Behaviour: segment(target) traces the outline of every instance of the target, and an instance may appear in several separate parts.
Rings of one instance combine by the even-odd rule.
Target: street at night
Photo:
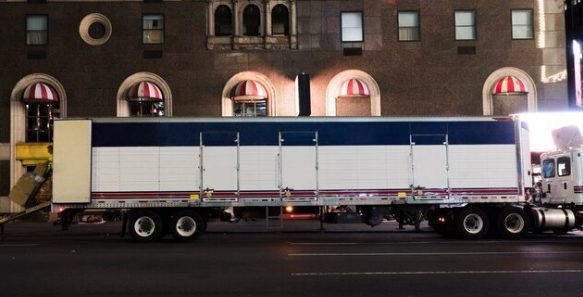
[[[280,229],[268,229],[260,222],[240,222],[237,226],[226,223],[210,224],[206,235],[191,244],[180,244],[167,237],[156,243],[136,244],[128,237],[120,238],[119,222],[108,222],[98,225],[74,225],[66,232],[45,223],[18,222],[5,226],[5,239],[0,245],[1,280],[4,296],[296,296],[367,296],[380,294],[386,296],[482,296],[577,296],[583,271],[583,232],[573,232],[565,235],[531,234],[520,240],[487,239],[479,241],[469,241],[442,237],[424,226],[420,233],[409,229],[398,231],[393,221],[364,231],[354,225],[332,226],[323,231],[318,230],[316,222],[295,224],[312,224],[305,227],[284,227]]]

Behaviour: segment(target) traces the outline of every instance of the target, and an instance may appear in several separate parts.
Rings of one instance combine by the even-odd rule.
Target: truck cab
[[[582,155],[583,153],[583,148],[570,148],[570,149],[546,153],[542,154],[541,159],[542,190],[544,194],[541,200],[542,204],[551,204],[555,205],[564,204],[569,204],[573,203],[579,206],[583,201],[583,177],[581,168],[583,163]]]

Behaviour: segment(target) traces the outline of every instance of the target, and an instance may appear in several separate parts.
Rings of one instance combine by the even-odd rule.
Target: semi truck
[[[125,211],[123,233],[127,230],[136,242],[153,242],[170,232],[177,241],[192,241],[203,234],[214,210],[229,208],[308,206],[325,209],[350,205],[365,224],[376,226],[388,217],[395,217],[401,222],[418,222],[424,218],[438,232],[468,239],[478,239],[490,234],[505,238],[518,238],[530,230],[564,232],[583,226],[583,148],[568,146],[542,155],[541,200],[536,204],[531,201],[537,173],[533,172],[530,123],[520,116],[505,117],[447,117],[431,118],[349,117],[183,118],[104,118],[55,120],[54,127],[52,211],[60,212],[62,223],[66,225],[75,212],[93,209]]]

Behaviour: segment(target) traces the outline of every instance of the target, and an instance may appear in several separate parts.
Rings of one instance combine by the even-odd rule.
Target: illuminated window
[[[341,38],[342,42],[363,42],[363,31],[362,12],[341,12]]]
[[[251,101],[235,100],[234,103],[234,116],[241,117],[262,117],[267,116],[267,100],[255,100]]]
[[[225,5],[220,5],[215,12],[215,36],[232,36],[232,16],[231,9]]]
[[[164,15],[160,14],[144,14],[143,17],[143,44],[164,44]]]
[[[44,45],[48,44],[48,15],[26,15],[26,45]]]
[[[456,40],[476,40],[476,19],[475,21],[476,11],[455,11],[455,36]]]
[[[398,35],[399,41],[419,41],[419,13],[414,11],[410,11],[408,12],[398,12],[398,22],[399,30]]]
[[[533,39],[533,19],[532,10],[512,10],[512,39]]]
[[[51,142],[53,138],[53,119],[60,117],[59,102],[57,94],[53,87],[47,84],[38,82],[30,85],[23,91],[22,97],[22,101],[25,105],[25,110],[26,114],[25,118],[26,142]]]

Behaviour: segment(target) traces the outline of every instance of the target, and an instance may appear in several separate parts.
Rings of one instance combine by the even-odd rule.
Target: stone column
[[[213,0],[207,0],[208,6],[208,37],[214,37],[215,35],[214,13],[214,5],[212,1]]]
[[[272,34],[272,19],[271,15],[272,13],[272,9],[271,4],[269,0],[265,0],[264,3],[265,3],[264,7],[265,11],[264,15],[263,13],[265,20],[265,36],[271,36]]]
[[[240,21],[241,16],[239,14],[240,7],[239,0],[233,0],[233,13],[234,33],[234,37],[241,36],[241,19]]]
[[[290,48],[292,49],[296,49],[297,47],[297,29],[296,20],[297,16],[296,7],[296,0],[290,0],[291,10],[290,15],[291,13],[290,22],[290,34],[289,38],[290,42]]]

